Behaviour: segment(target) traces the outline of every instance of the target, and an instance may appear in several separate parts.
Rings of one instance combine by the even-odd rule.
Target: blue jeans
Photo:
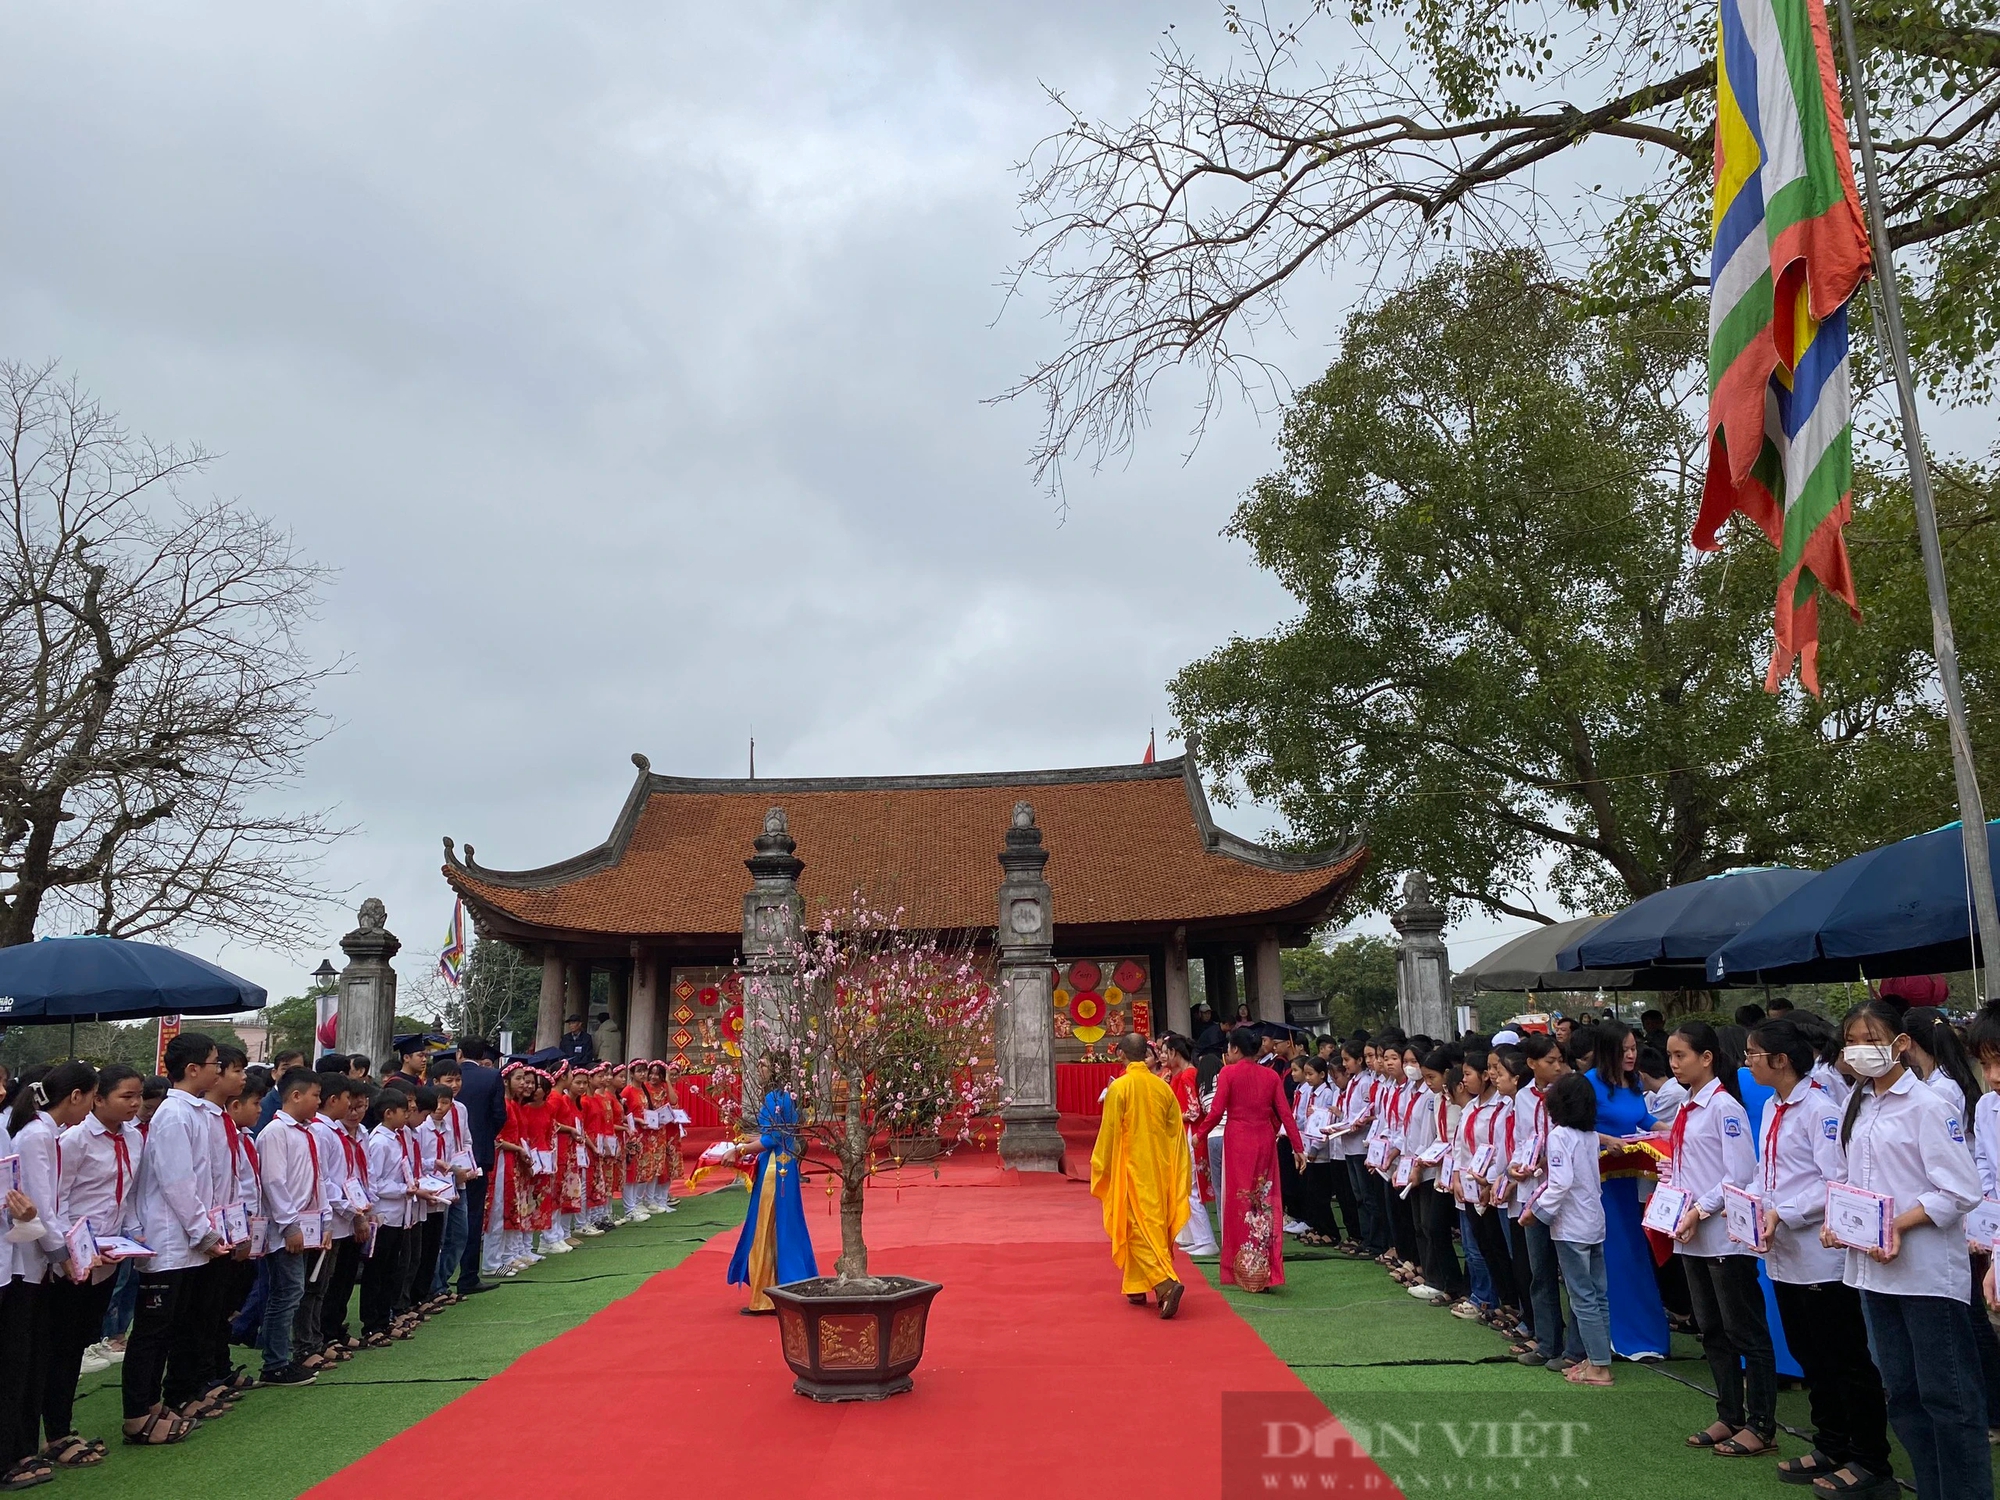
[[[1612,1361],[1607,1274],[1602,1243],[1588,1244],[1552,1240],[1588,1361],[1594,1365],[1608,1367]]]
[[[138,1293],[137,1261],[127,1260],[120,1264],[114,1280],[114,1290],[101,1328],[101,1337],[107,1340],[125,1334],[132,1322]]]
[[[264,1358],[264,1370],[269,1374],[292,1363],[292,1335],[294,1319],[304,1291],[304,1253],[280,1250],[263,1257],[263,1267],[267,1275],[268,1297],[261,1323],[259,1346]]]
[[[1863,1290],[1860,1297],[1871,1350],[1883,1381],[1891,1424],[1910,1456],[1919,1500],[1992,1500],[1991,1460],[1986,1431],[1986,1400],[1970,1309],[1963,1301],[1938,1297],[1894,1295]]]
[[[1496,1304],[1493,1280],[1484,1257],[1476,1243],[1471,1211],[1460,1208],[1458,1215],[1460,1230],[1460,1243],[1467,1269],[1470,1286],[1470,1298],[1479,1308],[1491,1310]]]
[[[448,1293],[453,1275],[457,1273],[464,1257],[469,1230],[468,1210],[462,1187],[460,1194],[449,1206],[445,1219],[432,1285],[426,1295],[430,1297],[438,1297]]]
[[[1558,1259],[1547,1225],[1538,1219],[1531,1223],[1515,1225],[1516,1229],[1524,1232],[1531,1275],[1531,1296],[1538,1353],[1546,1359],[1554,1359],[1560,1355],[1579,1360],[1584,1355],[1584,1347],[1573,1304],[1565,1315]]]

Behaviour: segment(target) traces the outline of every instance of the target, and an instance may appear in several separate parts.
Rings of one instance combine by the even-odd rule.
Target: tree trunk
[[[862,1113],[862,1080],[850,1077],[845,1108],[845,1133],[839,1153],[842,1179],[841,1212],[842,1249],[836,1264],[836,1276],[843,1281],[866,1278],[868,1274],[868,1255],[862,1228],[863,1200],[869,1165],[869,1139]]]

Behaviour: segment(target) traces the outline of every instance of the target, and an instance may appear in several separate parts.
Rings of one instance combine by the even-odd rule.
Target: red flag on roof
[[[1155,760],[1155,745],[1153,732],[1149,730],[1149,742],[1142,759],[1142,764],[1153,764]]]

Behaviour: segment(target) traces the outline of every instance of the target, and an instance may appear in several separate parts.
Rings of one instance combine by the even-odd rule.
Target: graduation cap
[[[1273,1040],[1291,1040],[1294,1035],[1292,1028],[1276,1022],[1260,1021],[1252,1024],[1252,1028],[1259,1036]]]
[[[429,1053],[434,1043],[444,1043],[449,1039],[438,1033],[418,1033],[395,1037],[392,1044],[398,1056],[406,1056],[416,1053]]]

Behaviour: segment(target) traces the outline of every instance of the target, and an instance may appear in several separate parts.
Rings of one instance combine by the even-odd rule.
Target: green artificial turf
[[[362,1352],[305,1388],[251,1392],[230,1416],[208,1425],[179,1444],[147,1449],[120,1445],[119,1366],[83,1378],[76,1416],[79,1431],[112,1444],[107,1461],[91,1470],[63,1471],[37,1494],[78,1496],[78,1500],[159,1500],[164,1495],[225,1495],[234,1500],[290,1500],[509,1365],[522,1354],[560,1335],[687,1256],[720,1229],[741,1221],[747,1194],[718,1192],[680,1200],[679,1212],[578,1242],[575,1254],[547,1259],[492,1291],[447,1309],[393,1349]],[[236,1359],[255,1368],[256,1352],[238,1349]]]
[[[1617,1361],[1610,1390],[1577,1389],[1549,1371],[1518,1365],[1495,1332],[1415,1301],[1378,1266],[1286,1245],[1286,1286],[1258,1296],[1220,1285],[1214,1261],[1198,1261],[1203,1272],[1266,1343],[1364,1443],[1407,1496],[1454,1493],[1594,1493],[1662,1500],[1715,1500],[1809,1494],[1809,1490],[1779,1483],[1771,1460],[1723,1459],[1684,1447],[1684,1438],[1715,1419],[1706,1366],[1693,1339],[1675,1337],[1672,1359],[1644,1364]],[[1779,1393],[1782,1456],[1808,1452],[1811,1425],[1804,1391],[1796,1388]],[[1909,1478],[1907,1459],[1896,1446],[1898,1475]]]

